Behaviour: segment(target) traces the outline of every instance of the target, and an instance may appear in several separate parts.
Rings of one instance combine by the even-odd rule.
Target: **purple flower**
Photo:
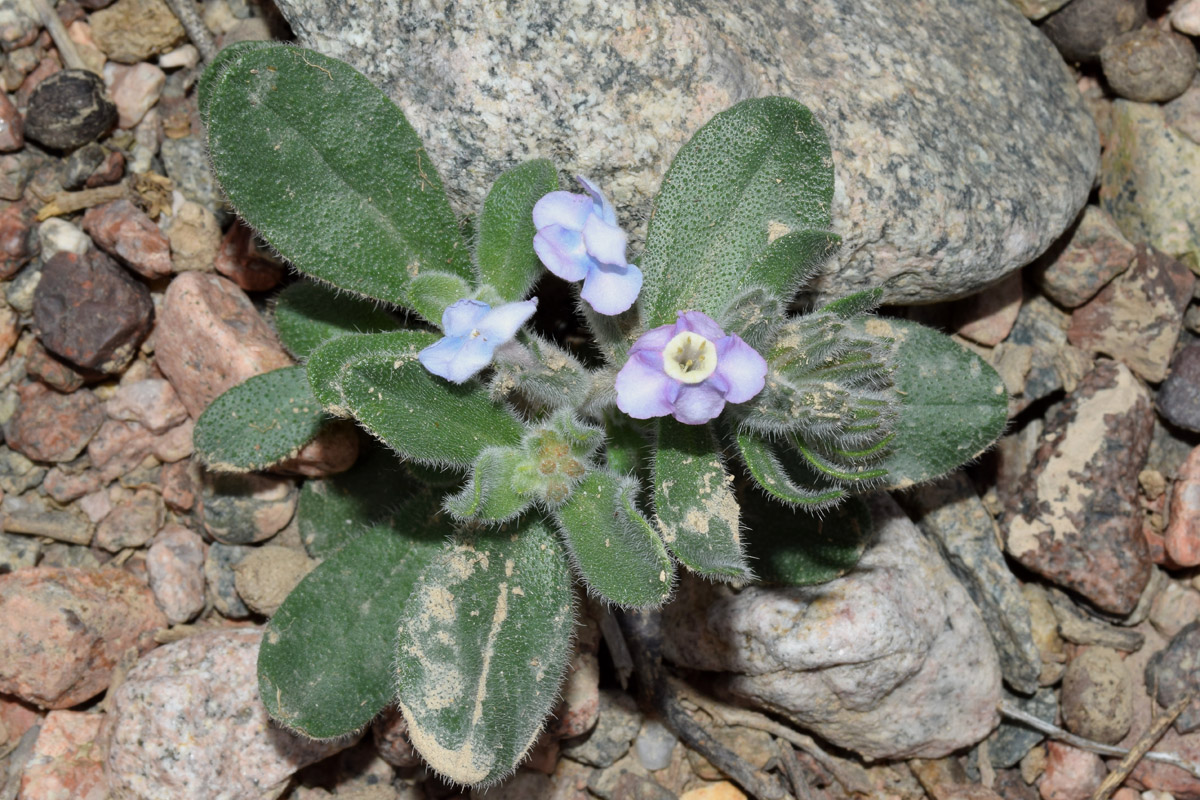
[[[736,335],[726,335],[712,319],[698,311],[678,312],[677,323],[655,328],[642,335],[629,350],[629,358],[616,377],[617,406],[637,420],[670,415],[683,424],[703,424],[719,415],[727,402],[742,403],[756,396],[764,388],[767,363],[763,357]]]
[[[463,383],[489,364],[497,347],[512,339],[523,324],[532,316],[537,306],[537,297],[527,301],[510,303],[492,309],[488,304],[474,300],[464,299],[455,302],[444,310],[442,320],[444,338],[424,349],[418,354],[419,361],[430,372],[455,383]]]
[[[581,296],[597,312],[604,315],[616,315],[628,310],[634,303],[642,287],[643,275],[637,267],[626,262],[626,235],[616,222],[615,209],[593,184],[581,176],[576,177],[588,194],[584,195],[563,191],[552,192],[539,199],[533,210],[533,220],[537,230],[534,240],[534,248],[542,262],[550,272],[567,281],[583,281]]]

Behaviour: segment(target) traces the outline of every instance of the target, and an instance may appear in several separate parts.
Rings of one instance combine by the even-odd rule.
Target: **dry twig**
[[[1128,777],[1131,772],[1195,698],[1197,694],[1193,692],[1181,699],[1153,722],[1111,773],[1107,776],[1093,795],[1092,800],[1108,800],[1116,790]]]
[[[194,0],[165,0],[171,10],[181,23],[188,37],[200,52],[205,63],[211,61],[217,52],[216,44],[211,33],[199,15]]]

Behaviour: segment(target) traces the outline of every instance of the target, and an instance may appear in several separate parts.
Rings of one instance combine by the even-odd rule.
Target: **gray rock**
[[[999,654],[1001,672],[1008,684],[1023,695],[1037,691],[1042,659],[1032,636],[1029,607],[1019,584],[1006,563],[998,542],[999,536],[995,523],[964,473],[958,472],[930,485],[913,490],[906,498],[905,506],[916,513],[919,526],[935,543],[979,610]]]
[[[1160,388],[1156,398],[1156,406],[1160,414],[1168,421],[1177,426],[1193,431],[1200,431],[1200,345],[1192,344],[1177,351],[1172,358],[1169,374]]]
[[[647,770],[653,771],[666,768],[670,763],[673,751],[678,741],[674,734],[660,722],[656,720],[648,720],[643,726],[634,743],[638,759]]]
[[[192,136],[175,139],[165,138],[161,145],[160,154],[165,170],[177,188],[187,198],[207,208],[221,219],[228,215],[223,195],[209,167],[206,143],[202,139]]]
[[[1110,86],[1119,96],[1138,102],[1165,102],[1181,95],[1191,84],[1196,71],[1196,50],[1189,39],[1182,35],[1150,26],[1117,36],[1105,46],[1100,55],[1104,74]]]
[[[47,472],[47,468],[39,466],[22,454],[0,444],[0,488],[6,494],[19,494],[40,485]]]
[[[935,549],[885,494],[871,498],[878,538],[852,572],[823,586],[780,588],[751,587],[737,592],[728,587],[683,578],[675,601],[663,609],[664,655],[679,665],[696,669],[734,673],[723,682],[734,695],[783,715],[832,742],[871,759],[937,758],[982,740],[997,724],[1002,681],[996,651],[976,608]]]
[[[61,506],[50,499],[31,491],[20,495],[5,496],[0,506],[0,525],[7,532],[44,536],[71,544],[89,545],[93,537],[93,527],[89,519],[74,505]]]
[[[1016,345],[1025,345],[1032,348],[1031,366],[1025,380],[1024,397],[1031,402],[1046,397],[1064,387],[1059,355],[1068,347],[1066,331],[1070,323],[1070,316],[1057,308],[1046,298],[1038,295],[1023,304],[1006,343]]]
[[[1167,648],[1155,654],[1148,663],[1145,670],[1145,686],[1161,706],[1168,707],[1178,702],[1188,695],[1200,691],[1200,622],[1194,622],[1181,630],[1171,640]],[[1200,698],[1190,704],[1177,719],[1174,726],[1179,733],[1184,734],[1200,729]]]
[[[204,569],[208,597],[218,611],[226,617],[238,619],[250,616],[251,612],[236,591],[236,579],[235,566],[255,548],[247,546],[224,544],[220,542],[214,542],[208,547]]]
[[[1097,60],[1103,47],[1115,37],[1138,27],[1147,20],[1146,0],[1074,0],[1065,7],[1045,20],[1040,29],[1054,44],[1067,62],[1091,62]]]
[[[624,692],[604,690],[600,694],[600,712],[598,722],[590,733],[576,739],[563,741],[561,752],[567,758],[598,768],[610,767],[629,751],[632,742],[642,725],[642,718],[632,698]]]
[[[0,532],[0,574],[4,574],[21,569],[35,566],[41,551],[41,544],[37,538]]]
[[[982,0],[945,0],[924,4],[845,1],[758,3],[711,0],[683,4],[629,0],[586,2],[513,0],[500,15],[470,4],[348,4],[331,0],[285,0],[278,4],[302,44],[353,64],[398,102],[421,135],[460,212],[477,213],[489,185],[501,171],[531,158],[553,156],[561,169],[590,175],[609,191],[638,241],[663,173],[680,145],[711,115],[747,98],[774,94],[795,97],[811,107],[830,135],[836,174],[832,224],[845,243],[814,288],[829,296],[884,284],[891,302],[927,301],[969,295],[1033,259],[1065,229],[1085,202],[1097,164],[1098,141],[1094,122],[1056,53],[1011,4]]]
[[[224,474],[204,473],[201,492],[202,515],[205,531],[224,544],[248,544],[264,541],[283,529],[294,514],[299,493],[293,480],[258,474]]]
[[[1015,766],[1030,750],[1044,739],[1045,735],[1018,722],[1004,721],[987,739],[989,761],[994,768],[1003,769]],[[1053,688],[1046,687],[1027,697],[1005,691],[1005,702],[1046,722],[1053,724],[1056,719],[1058,704],[1056,693]]]
[[[38,565],[44,567],[74,568],[85,569],[98,569],[101,565],[99,560],[89,547],[78,545],[72,545],[59,542],[54,542],[45,547]]]
[[[306,555],[303,551],[275,545],[267,545],[253,549],[234,566],[235,586],[238,594],[250,609],[266,616],[272,616],[299,582],[316,567],[317,562]]]

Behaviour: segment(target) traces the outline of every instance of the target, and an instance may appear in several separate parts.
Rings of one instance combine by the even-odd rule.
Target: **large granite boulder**
[[[635,0],[516,0],[462,4],[441,0],[385,4],[343,3],[336,0],[278,0],[300,43],[353,64],[396,100],[419,131],[460,212],[477,212],[488,187],[501,170],[533,157],[551,157],[564,171],[588,174],[610,191],[635,241],[643,236],[651,198],[676,150],[712,115],[743,99],[774,94],[794,97],[810,107],[829,131],[835,163],[834,229],[845,241],[817,287],[828,296],[885,283],[894,302],[925,302],[970,294],[1034,259],[1065,229],[1085,203],[1100,158],[1096,128],[1057,51],[1010,3],[999,0],[933,0],[921,4],[850,0],[775,3],[703,0],[684,4]]]

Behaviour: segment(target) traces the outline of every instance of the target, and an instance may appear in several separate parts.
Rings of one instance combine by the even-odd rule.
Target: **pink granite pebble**
[[[347,747],[354,739],[317,742],[294,735],[272,724],[259,697],[256,669],[261,630],[245,628],[204,633],[161,647],[140,661],[114,692],[103,736],[110,791],[127,800],[239,800],[272,795],[296,771]],[[186,759],[179,755],[186,746]]]
[[[154,646],[152,632],[166,625],[166,618],[156,606],[151,591],[123,570],[35,567],[0,576],[0,668],[0,691],[47,708],[68,708],[93,697],[107,687],[115,665],[129,647],[135,647],[142,653]]]
[[[206,547],[202,538],[196,533],[183,526],[174,523],[166,526],[156,535],[147,555],[147,565],[150,586],[171,624],[177,624],[188,621],[203,609],[205,600],[204,566]]]
[[[36,741],[33,754],[21,778],[20,800],[106,800],[108,793],[100,750],[95,745],[103,719],[102,714],[60,710],[51,712],[46,718]]]
[[[995,346],[1007,337],[1017,318],[1023,297],[1021,273],[1016,271],[979,293],[961,301],[957,308],[957,332],[966,338],[986,346]]]
[[[272,331],[246,296],[234,283],[213,274],[184,273],[172,281],[165,295],[156,333],[156,358],[159,368],[171,383],[194,419],[221,393],[255,375],[292,364]]]
[[[4,92],[0,92],[0,152],[10,152],[21,149],[24,145],[24,121],[16,107]]]
[[[1167,528],[1164,535],[1166,551],[1172,562],[1182,567],[1200,566],[1200,447],[1193,449],[1180,469],[1171,495]]]
[[[82,226],[100,248],[117,257],[143,277],[153,279],[169,275],[172,270],[169,240],[148,215],[127,199],[121,199],[90,208],[83,217]]]
[[[187,410],[168,381],[158,378],[150,378],[119,386],[113,395],[105,404],[105,412],[111,419],[138,422],[154,434],[161,434],[188,420]]]
[[[109,65],[112,77],[109,87],[110,96],[118,111],[118,127],[128,130],[135,127],[142,119],[148,110],[157,103],[167,77],[161,68],[147,62],[141,62],[129,67],[116,64]]]
[[[40,723],[45,715],[31,705],[11,697],[0,695],[0,746],[19,740],[22,735],[35,725]]]
[[[1108,772],[1099,756],[1067,745],[1052,741],[1047,744],[1047,758],[1046,769],[1038,784],[1038,788],[1043,800],[1089,800]]]
[[[274,288],[282,279],[285,272],[283,265],[260,253],[256,245],[254,232],[239,219],[229,229],[222,240],[214,264],[216,271],[238,284],[245,291],[264,291]]]
[[[165,516],[165,507],[159,493],[151,489],[139,489],[133,492],[119,487],[114,487],[122,496],[114,504],[112,511],[101,521],[96,530],[95,544],[107,551],[115,553],[127,548],[140,547],[148,542],[162,526]]]

